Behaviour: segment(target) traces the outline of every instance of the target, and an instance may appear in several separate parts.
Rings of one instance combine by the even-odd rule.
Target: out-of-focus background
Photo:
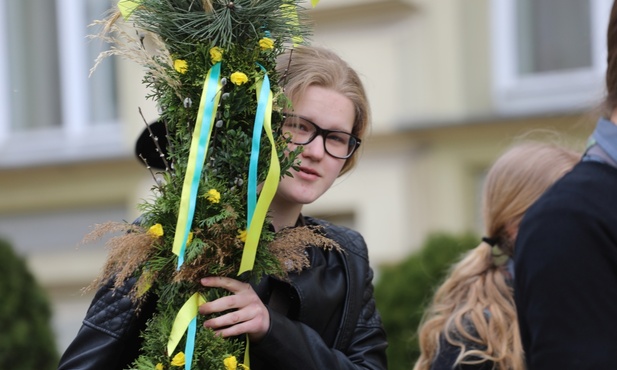
[[[482,234],[480,194],[487,166],[507,147],[523,137],[557,142],[582,150],[597,118],[596,107],[602,100],[605,62],[605,33],[611,0],[323,0],[309,13],[314,23],[313,43],[334,49],[361,74],[372,106],[373,125],[369,138],[362,143],[360,164],[316,203],[306,207],[304,213],[347,225],[361,232],[369,245],[371,262],[379,277],[381,267],[398,263],[416,251],[433,232]],[[158,116],[154,102],[146,100],[147,90],[141,84],[141,67],[120,58],[106,59],[89,78],[96,56],[108,46],[86,37],[98,29],[87,25],[100,18],[116,2],[105,0],[0,0],[0,238],[7,240],[26,263],[51,300],[58,349],[61,353],[76,333],[93,294],[80,291],[95,278],[107,255],[103,244],[79,244],[94,224],[110,221],[133,220],[138,214],[136,204],[150,196],[151,175],[133,155],[134,141],[145,126],[137,110],[141,108],[149,122]]]

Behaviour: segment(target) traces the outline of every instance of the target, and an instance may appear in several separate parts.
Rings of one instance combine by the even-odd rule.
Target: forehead
[[[333,129],[351,132],[355,119],[355,110],[353,102],[343,94],[331,89],[315,85],[311,85],[305,91],[293,104],[293,113],[309,119],[321,127],[327,129]]]

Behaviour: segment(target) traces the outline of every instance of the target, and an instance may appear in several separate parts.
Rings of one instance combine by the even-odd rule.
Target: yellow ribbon
[[[250,364],[249,347],[249,343],[250,343],[248,334],[246,334],[246,343],[245,350],[244,359],[243,363],[244,369],[250,369]]]
[[[197,315],[199,306],[207,302],[205,299],[200,293],[195,293],[188,299],[179,311],[174,321],[167,345],[167,354],[171,356],[187,329],[189,324]]]
[[[135,9],[140,5],[141,5],[141,0],[120,0],[117,5],[124,19],[127,20]]]
[[[272,200],[276,192],[278,186],[280,175],[280,165],[274,139],[272,133],[271,121],[272,109],[272,93],[270,90],[269,94],[264,119],[264,129],[271,145],[271,156],[269,169],[254,212],[251,224],[248,230],[238,275],[253,269],[259,239],[265,218]],[[257,85],[257,95],[259,93],[263,82],[261,80]]]
[[[214,67],[209,70],[204,83],[202,94],[194,131],[192,137],[186,173],[183,186],[178,214],[178,219],[175,232],[172,252],[180,257],[181,249],[185,246],[186,234],[185,232],[187,223],[192,223],[192,216],[189,211],[191,199],[191,189],[197,163],[204,112],[207,104],[211,104],[209,131],[205,143],[205,153],[207,153],[212,129],[220,96],[219,92],[221,87],[220,78],[216,78],[216,82],[210,84],[211,74]],[[214,94],[214,101],[209,102],[207,96]],[[214,88],[214,92],[209,90]]]

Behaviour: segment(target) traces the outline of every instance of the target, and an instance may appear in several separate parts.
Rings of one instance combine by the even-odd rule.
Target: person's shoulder
[[[315,225],[321,227],[324,235],[329,238],[337,242],[344,250],[358,255],[364,258],[368,258],[368,252],[366,244],[362,235],[355,230],[344,226],[334,224],[326,220],[314,218],[309,216],[304,216],[307,225]]]
[[[591,203],[603,202],[607,199],[612,199],[613,188],[617,185],[617,169],[602,163],[588,161],[590,162],[581,162],[574,167],[570,172],[566,174],[545,192],[530,208],[527,213],[533,214],[537,212],[542,212],[551,211],[559,212],[565,209],[573,210],[579,208],[584,209],[588,209]]]
[[[617,183],[617,168],[614,167],[608,164],[595,161],[581,161],[569,172],[564,175],[556,184],[561,187],[574,189],[594,187],[595,186],[604,186],[608,183]]]

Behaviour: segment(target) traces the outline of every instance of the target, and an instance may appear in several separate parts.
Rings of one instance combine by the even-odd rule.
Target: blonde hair
[[[314,85],[334,90],[351,100],[355,109],[355,120],[351,132],[360,139],[364,137],[370,122],[370,108],[364,87],[357,73],[333,51],[317,46],[298,46],[281,56],[277,62],[277,69],[286,95],[293,103],[301,99],[308,87]],[[351,157],[347,159],[339,175],[346,173],[356,165],[358,150]]]
[[[477,247],[466,253],[460,261],[451,267],[449,274],[437,290],[420,326],[419,337],[421,354],[413,370],[429,370],[439,349],[440,338],[461,349],[455,364],[477,364],[488,361],[495,363],[495,369],[524,369],[524,356],[519,333],[512,289],[505,275],[506,267],[493,262],[492,246],[482,241]],[[514,241],[508,230],[512,225],[518,230],[518,225],[527,209],[556,181],[571,169],[580,159],[581,153],[555,145],[529,142],[516,145],[499,157],[488,172],[483,191],[483,213],[486,226],[486,235],[495,241],[505,254],[512,256]]]
[[[609,18],[609,23],[607,31],[607,68],[605,77],[606,91],[606,95],[603,106],[604,110],[603,115],[605,117],[611,117],[612,113],[617,107],[617,1],[614,1]]]

